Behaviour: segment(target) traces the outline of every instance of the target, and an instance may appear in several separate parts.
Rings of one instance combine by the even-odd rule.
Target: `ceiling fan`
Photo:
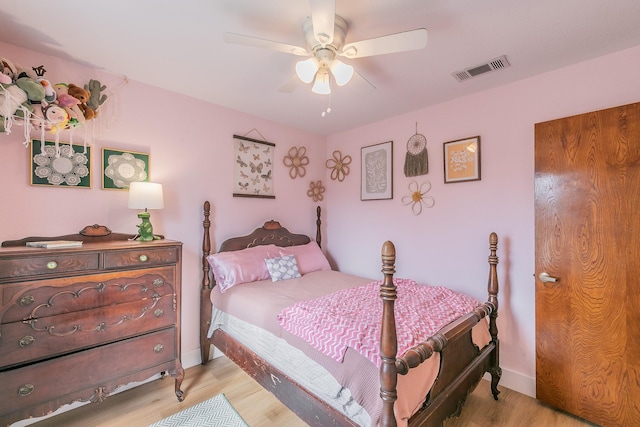
[[[308,58],[297,62],[295,69],[299,79],[306,84],[313,82],[312,92],[320,94],[331,94],[331,75],[338,86],[346,85],[356,73],[353,67],[336,58],[352,59],[422,49],[427,45],[427,30],[423,28],[344,44],[348,28],[346,20],[335,13],[335,0],[310,0],[311,15],[304,20],[302,27],[306,43],[306,48],[279,42],[233,33],[224,33],[225,42],[270,49]],[[291,90],[290,85],[286,85]]]

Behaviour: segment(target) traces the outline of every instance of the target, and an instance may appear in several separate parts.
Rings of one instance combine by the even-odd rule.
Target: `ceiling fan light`
[[[312,82],[318,70],[319,66],[317,60],[314,58],[310,58],[305,60],[297,62],[295,67],[296,73],[300,80],[307,84]]]
[[[325,68],[324,72],[318,72],[316,76],[315,82],[312,88],[312,92],[323,95],[330,94],[331,92],[329,81],[329,75]]]
[[[330,68],[338,86],[342,86],[346,84],[350,81],[353,76],[354,72],[354,68],[338,60],[334,60],[332,63]]]

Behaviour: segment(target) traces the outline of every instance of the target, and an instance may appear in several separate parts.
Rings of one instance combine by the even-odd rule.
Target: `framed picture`
[[[262,141],[236,135],[234,135],[234,159],[235,163],[234,174],[234,186],[233,197],[240,197],[275,198],[273,175],[273,160],[275,148],[275,144],[270,142]]]
[[[126,151],[109,148],[102,148],[102,189],[128,189],[131,182],[149,181],[149,153]]]
[[[30,145],[30,155],[31,169],[30,184],[36,186],[51,186],[62,187],[91,188],[91,147],[82,145],[66,144],[62,142],[44,141],[33,139]]]
[[[361,200],[368,200],[393,199],[393,184],[392,180],[393,172],[393,141],[382,143],[361,148]]]
[[[480,136],[473,137],[444,143],[444,183],[450,183],[481,180],[480,143]]]

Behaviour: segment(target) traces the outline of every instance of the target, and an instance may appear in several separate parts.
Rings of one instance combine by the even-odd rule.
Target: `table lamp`
[[[134,240],[146,241],[150,241],[161,238],[154,235],[152,225],[150,221],[150,214],[147,209],[160,209],[164,208],[162,185],[158,183],[144,182],[132,182],[129,187],[129,191],[128,208],[133,209],[144,209],[144,212],[137,213],[142,222],[137,226],[139,231]]]

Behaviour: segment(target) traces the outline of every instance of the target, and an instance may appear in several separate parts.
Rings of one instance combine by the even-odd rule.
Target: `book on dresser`
[[[30,241],[26,242],[26,246],[31,247],[45,248],[49,249],[56,248],[64,248],[81,247],[83,243],[82,241],[66,240],[52,240],[50,241]]]
[[[106,226],[87,226],[78,234],[47,238],[35,237],[3,242],[0,251],[0,390],[0,426],[10,425],[22,419],[44,416],[71,402],[101,402],[126,384],[143,381],[159,374],[175,377],[175,395],[180,402],[184,397],[181,388],[184,372],[180,360],[180,323],[182,242],[163,239],[146,242],[131,240],[132,235],[111,232]],[[27,242],[63,241],[80,241],[80,245],[51,249],[27,246]]]

